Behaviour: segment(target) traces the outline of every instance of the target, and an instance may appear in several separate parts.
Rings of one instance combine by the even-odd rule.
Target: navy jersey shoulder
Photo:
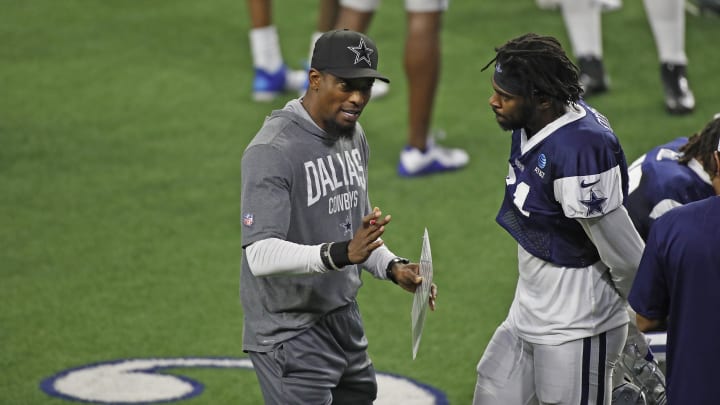
[[[648,153],[641,166],[642,176],[641,185],[646,186],[641,190],[656,203],[665,198],[674,198],[683,204],[697,200],[694,192],[703,182],[688,166],[678,162],[680,155],[679,148],[687,142],[687,138],[682,137],[668,143],[654,148]]]
[[[586,112],[584,117],[568,123],[558,128],[523,155],[521,149],[522,132],[518,130],[513,132],[513,142],[511,158],[530,163],[537,159],[542,166],[543,163],[551,169],[551,178],[558,178],[576,176],[585,176],[600,173],[608,170],[619,164],[626,166],[624,155],[619,142],[604,116],[585,104],[579,104]]]
[[[629,214],[641,236],[646,239],[650,228],[656,217],[663,214],[665,209],[655,208],[666,201],[668,205],[685,204],[712,196],[714,192],[711,185],[706,182],[692,169],[685,164],[678,162],[681,155],[679,149],[688,142],[686,137],[679,137],[665,144],[657,146],[649,151],[638,165],[634,164],[630,169],[634,184],[626,203]]]

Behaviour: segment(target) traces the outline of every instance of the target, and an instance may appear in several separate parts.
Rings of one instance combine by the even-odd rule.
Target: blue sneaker
[[[286,66],[282,65],[276,72],[272,73],[260,68],[255,68],[255,72],[253,84],[253,99],[256,101],[270,101],[285,90],[286,80]]]
[[[397,169],[399,175],[405,177],[414,177],[427,175],[455,170],[462,168],[468,164],[469,158],[467,152],[462,149],[456,148],[449,148],[437,145],[432,138],[428,140],[427,148],[424,152],[418,149],[408,146],[406,146],[400,154],[400,159]]]
[[[257,68],[254,69],[253,92],[253,99],[256,101],[266,102],[271,101],[284,92],[291,90],[298,90],[305,85],[307,72],[290,70],[284,64],[276,71],[271,73],[263,69]]]

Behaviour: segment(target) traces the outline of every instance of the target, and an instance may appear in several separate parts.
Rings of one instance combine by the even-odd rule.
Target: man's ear
[[[713,151],[713,160],[715,163],[715,167],[714,171],[713,176],[711,176],[712,185],[715,191],[716,195],[720,195],[720,151]]]
[[[534,96],[537,107],[541,110],[544,111],[551,111],[554,109],[554,105],[553,100],[549,97],[545,95],[541,94],[538,94]]]
[[[322,73],[315,69],[311,68],[309,71],[309,84],[308,86],[310,91],[316,91],[319,89],[321,80],[322,78]]]
[[[544,110],[549,110],[553,108],[553,103],[551,99],[549,97],[545,96],[540,96],[539,99],[540,104]]]

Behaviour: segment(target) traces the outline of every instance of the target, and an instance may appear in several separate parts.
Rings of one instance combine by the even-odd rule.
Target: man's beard
[[[532,117],[534,113],[535,105],[532,103],[525,103],[521,108],[521,112],[519,117],[513,119],[509,119],[502,123],[498,121],[499,126],[504,130],[509,131],[520,129],[526,127],[528,123]]]
[[[330,119],[324,121],[325,127],[325,131],[329,134],[335,136],[339,138],[351,138],[355,131],[355,123],[345,126],[339,124],[334,120]]]

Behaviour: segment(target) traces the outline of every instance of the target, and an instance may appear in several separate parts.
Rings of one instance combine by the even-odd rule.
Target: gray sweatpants
[[[357,303],[354,302],[327,314],[310,328],[292,339],[282,342],[269,352],[249,352],[266,405],[314,404],[323,405],[331,404],[371,405],[377,394],[377,385],[375,371],[367,352],[368,345]]]

